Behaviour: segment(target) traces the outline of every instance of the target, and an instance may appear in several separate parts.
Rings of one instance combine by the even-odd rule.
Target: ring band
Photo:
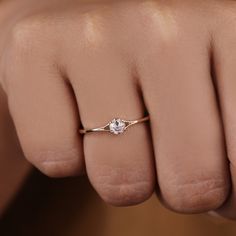
[[[140,119],[134,120],[125,120],[118,118],[116,118],[111,121],[104,126],[96,128],[88,129],[81,129],[79,130],[80,134],[84,134],[94,132],[109,132],[116,135],[121,134],[130,127],[136,124],[144,122],[149,120],[151,118],[148,116],[145,117]]]

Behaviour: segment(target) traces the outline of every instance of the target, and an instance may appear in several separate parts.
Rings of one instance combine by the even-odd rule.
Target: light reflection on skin
[[[158,34],[161,35],[164,42],[167,42],[176,37],[178,33],[178,26],[175,17],[174,12],[169,8],[163,4],[161,4],[157,2],[151,1],[146,1],[142,3],[142,10],[143,14],[148,16],[148,17],[152,22],[155,26],[154,28],[158,27]]]
[[[86,38],[86,45],[87,43],[89,47],[93,46],[96,47],[102,43],[104,38],[103,33],[102,24],[103,24],[102,20],[103,21],[102,17],[98,14],[94,13],[95,14],[88,13],[90,14],[86,14],[83,16],[84,24],[83,30]],[[99,27],[100,26],[102,27]]]

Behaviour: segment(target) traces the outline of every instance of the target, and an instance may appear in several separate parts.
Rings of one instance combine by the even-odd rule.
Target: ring
[[[136,124],[147,121],[151,118],[148,116],[145,117],[140,119],[134,120],[125,120],[118,118],[116,118],[111,121],[104,126],[96,128],[88,129],[81,129],[79,130],[80,134],[84,134],[94,132],[109,132],[116,135],[121,134],[125,131],[130,127]]]

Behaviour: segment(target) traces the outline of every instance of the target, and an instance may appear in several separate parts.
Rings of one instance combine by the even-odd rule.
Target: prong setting
[[[112,120],[109,124],[109,128],[111,133],[116,135],[121,134],[125,131],[126,127],[126,124],[124,120],[123,122],[123,120],[119,118],[116,118]]]
[[[109,132],[113,134],[118,135],[124,133],[129,127],[142,122],[149,121],[149,116],[148,116],[135,120],[125,120],[118,118],[116,118],[114,119],[104,126],[95,128],[85,129],[81,129],[79,130],[80,134],[84,134],[94,132]]]

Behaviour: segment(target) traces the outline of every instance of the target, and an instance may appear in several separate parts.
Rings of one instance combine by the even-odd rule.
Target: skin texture
[[[143,202],[155,191],[165,206],[174,211],[184,213],[196,213],[212,211],[227,218],[236,219],[235,173],[236,154],[235,132],[236,122],[235,106],[236,98],[235,66],[236,52],[236,2],[228,0],[187,1],[183,0],[101,1],[62,1],[38,2],[30,1],[3,3],[8,10],[2,20],[2,33],[0,39],[0,80],[8,98],[8,102],[22,148],[27,159],[44,173],[52,177],[62,177],[78,175],[86,171],[92,184],[102,198],[108,203],[119,206],[131,205]],[[77,133],[80,126],[90,128],[103,125],[113,118],[136,119],[144,116],[147,111],[150,115],[150,126],[146,123],[137,125],[122,135],[118,136],[98,133],[82,136]]]

